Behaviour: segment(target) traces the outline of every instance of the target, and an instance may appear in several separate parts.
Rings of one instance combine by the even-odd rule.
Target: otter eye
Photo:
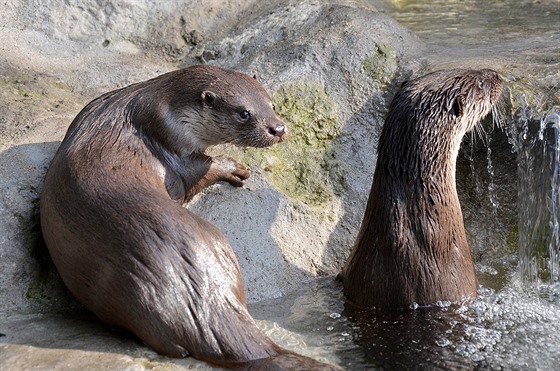
[[[244,110],[240,112],[239,115],[243,120],[247,120],[249,119],[251,115],[249,111],[245,110]]]

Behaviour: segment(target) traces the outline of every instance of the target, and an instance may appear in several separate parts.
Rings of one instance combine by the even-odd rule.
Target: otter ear
[[[214,107],[215,104],[219,96],[218,95],[211,91],[203,91],[201,95],[201,99],[202,103],[203,106]]]
[[[463,115],[464,103],[464,97],[460,94],[453,102],[450,112],[453,116],[457,117],[461,117]]]

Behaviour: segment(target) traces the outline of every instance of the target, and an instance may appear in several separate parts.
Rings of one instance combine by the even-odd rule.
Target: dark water
[[[399,1],[389,2],[370,1],[417,34],[427,47],[427,61],[417,62],[429,66],[481,66],[495,68],[508,80],[505,100],[493,122],[499,124],[510,155],[515,189],[513,211],[517,224],[516,242],[504,241],[504,245],[513,245],[514,252],[496,248],[496,259],[476,264],[480,284],[479,296],[475,301],[459,304],[441,303],[437,306],[410,311],[375,313],[354,308],[345,302],[340,285],[332,277],[316,281],[278,300],[252,305],[252,312],[273,339],[283,346],[339,365],[347,369],[446,369],[560,369],[560,92],[560,1],[554,1]],[[485,166],[477,169],[471,162],[472,174],[485,173],[489,179],[479,190],[488,200],[489,212],[497,215],[504,206],[499,204],[500,178],[494,175],[503,160],[490,150],[493,135],[485,137]],[[486,226],[484,233],[492,233],[492,227]],[[489,252],[493,246],[484,246]]]
[[[354,308],[344,301],[340,284],[332,278],[325,278],[311,283],[298,291],[279,299],[250,306],[251,311],[256,319],[267,318],[259,323],[274,341],[286,347],[322,360],[338,364],[346,369],[423,369],[427,370],[442,369],[557,369],[560,358],[560,311],[558,300],[551,302],[525,295],[514,283],[497,292],[482,287],[477,301],[461,304],[440,303],[440,307],[420,308],[412,311],[375,313]]]

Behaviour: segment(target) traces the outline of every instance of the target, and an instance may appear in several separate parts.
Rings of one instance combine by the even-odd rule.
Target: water
[[[560,277],[560,195],[559,165],[560,69],[560,0],[523,1],[513,0],[491,1],[476,0],[454,1],[414,1],[396,0],[373,5],[383,8],[397,20],[415,32],[427,44],[427,64],[433,66],[477,66],[496,68],[507,80],[505,107],[501,107],[500,121],[513,151],[516,155],[517,169],[517,202],[519,262],[517,271],[527,290],[537,293],[547,284],[557,289]],[[483,184],[488,189],[478,190],[477,194],[485,194],[495,215],[501,208],[496,193],[501,185],[494,180],[494,161],[491,147],[492,135],[487,135],[486,140],[488,181]],[[472,173],[474,178],[483,169],[473,169]],[[479,179],[476,188],[480,188]]]
[[[521,129],[513,130],[512,141],[518,154],[519,192],[518,202],[519,222],[520,273],[528,289],[548,296],[548,288],[542,293],[543,284],[551,284],[557,291],[560,280],[560,180],[559,174],[560,152],[560,112],[553,109],[543,113],[536,112],[525,104],[520,111],[520,116],[516,122]]]
[[[281,345],[305,354],[352,369],[557,369],[560,358],[560,102],[560,1],[535,1],[412,1],[396,0],[391,2],[370,1],[377,9],[383,9],[418,35],[427,46],[427,61],[416,61],[420,67],[477,66],[495,68],[507,79],[506,98],[499,108],[500,114],[493,120],[501,126],[484,136],[483,168],[471,157],[469,164],[474,192],[486,198],[487,215],[495,216],[497,226],[505,211],[513,215],[517,230],[513,243],[500,235],[504,246],[512,245],[514,252],[502,247],[485,246],[489,238],[474,249],[480,288],[477,300],[460,304],[441,303],[437,306],[410,311],[374,312],[357,309],[345,302],[340,284],[330,277],[316,281],[280,299],[251,305],[251,311],[268,334]],[[502,162],[510,159],[515,189],[513,208],[499,200],[505,186],[499,173]],[[492,150],[497,138],[508,146],[509,156],[501,157]],[[480,233],[493,232],[491,224],[480,229]]]
[[[556,369],[560,354],[560,311],[557,298],[555,303],[524,295],[515,285],[509,285],[498,292],[482,288],[476,301],[460,305],[445,303],[429,308],[419,308],[413,311],[388,311],[376,313],[355,308],[344,301],[341,284],[330,278],[325,278],[317,281],[283,298],[250,306],[251,312],[256,319],[267,318],[259,324],[274,341],[283,346],[318,359],[340,365],[345,369],[462,369],[466,368],[513,369]]]
[[[448,1],[444,0],[416,1],[397,0],[384,2],[369,0],[373,5],[386,11],[396,20],[410,29],[428,45],[428,51],[437,56],[436,60],[449,59],[456,63],[461,60],[456,57],[462,56],[472,61],[479,58],[486,63],[497,60],[505,61],[504,70],[510,70],[514,75],[518,71],[532,71],[531,76],[537,76],[538,80],[550,78],[555,79],[556,90],[558,82],[558,60],[560,29],[558,25],[560,17],[560,6],[558,0],[508,0],[494,1],[478,0]]]

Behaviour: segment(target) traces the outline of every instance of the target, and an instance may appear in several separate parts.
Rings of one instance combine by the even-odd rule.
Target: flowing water
[[[518,198],[519,220],[520,272],[529,289],[540,291],[541,283],[555,285],[560,284],[560,178],[559,174],[560,122],[560,111],[551,110],[543,113],[534,113],[528,106],[523,108],[517,122],[522,129],[518,131],[514,142],[517,150],[518,162],[519,190],[532,190],[531,192],[521,191]]]
[[[383,9],[398,21],[415,32],[426,45],[428,60],[417,63],[432,66],[483,66],[497,69],[507,80],[505,98],[494,121],[501,127],[499,135],[490,133],[484,138],[485,152],[482,157],[486,164],[481,169],[472,158],[470,165],[474,192],[485,196],[488,213],[498,220],[507,208],[516,222],[512,239],[497,237],[506,248],[492,246],[488,243],[473,247],[480,284],[479,296],[475,301],[461,304],[441,303],[429,308],[418,308],[412,311],[375,313],[354,308],[345,302],[340,284],[331,277],[319,280],[278,300],[252,305],[251,310],[256,318],[264,319],[261,324],[273,339],[284,346],[339,365],[347,369],[557,369],[560,356],[560,147],[560,1],[488,1],[478,0],[429,2],[396,0],[392,2],[375,2],[374,6]],[[503,178],[494,175],[508,160],[513,170],[507,179],[517,191],[510,209],[499,199]],[[497,157],[491,145],[501,134],[508,148],[506,157]],[[491,223],[475,233],[493,233]],[[486,174],[487,181],[480,181],[478,173]],[[495,259],[483,258],[490,255]]]

